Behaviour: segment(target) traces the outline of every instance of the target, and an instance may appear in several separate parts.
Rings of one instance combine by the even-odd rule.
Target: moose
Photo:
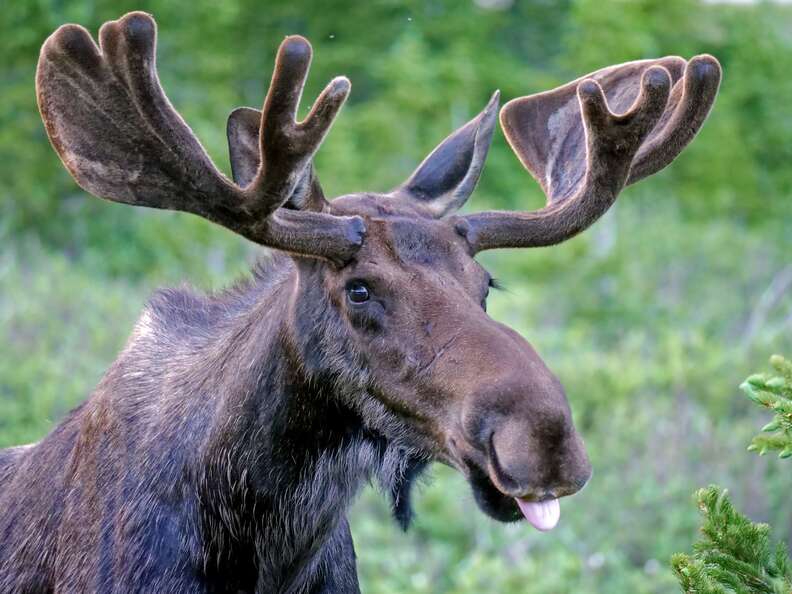
[[[355,554],[346,513],[351,501],[369,480],[379,484],[390,499],[395,520],[406,529],[412,517],[411,489],[417,477],[434,461],[463,473],[481,510],[498,521],[525,519],[540,531],[553,528],[559,519],[559,499],[581,490],[591,476],[591,467],[561,384],[522,335],[488,317],[485,301],[494,280],[474,257],[483,250],[557,245],[592,225],[614,202],[623,188],[666,167],[698,133],[715,99],[722,74],[717,60],[707,55],[634,61],[602,69],[551,91],[514,99],[500,109],[497,91],[481,113],[442,141],[405,182],[388,193],[356,193],[326,200],[311,161],[351,89],[345,76],[331,80],[302,122],[295,119],[313,53],[307,39],[291,35],[281,43],[263,109],[237,108],[227,123],[232,180],[221,173],[160,88],[156,67],[156,24],[148,14],[134,11],[101,27],[98,46],[80,25],[63,25],[43,43],[36,78],[37,103],[52,146],[79,186],[98,197],[128,204],[194,213],[274,251],[247,280],[218,294],[203,295],[187,288],[160,290],[150,299],[124,348],[91,395],[39,443],[0,450],[0,592],[13,594],[95,592],[283,593],[359,593]],[[498,116],[507,141],[548,197],[547,206],[535,211],[456,214],[477,186]]]

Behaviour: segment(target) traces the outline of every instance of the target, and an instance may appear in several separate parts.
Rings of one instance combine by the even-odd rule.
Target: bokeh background
[[[690,548],[698,521],[690,494],[699,486],[716,482],[730,489],[738,506],[756,520],[771,521],[779,538],[792,539],[791,476],[774,462],[744,452],[763,417],[736,388],[774,352],[792,352],[792,8],[774,3],[729,4],[688,0],[601,1],[431,0],[423,2],[336,0],[317,2],[262,0],[14,0],[0,9],[0,447],[40,439],[62,415],[87,395],[120,348],[149,293],[157,286],[186,282],[214,290],[245,274],[262,250],[190,215],[132,209],[91,198],[73,183],[49,146],[34,103],[34,71],[40,43],[60,24],[77,21],[95,33],[101,23],[136,8],[152,12],[160,25],[159,68],[165,90],[221,167],[229,172],[224,134],[226,114],[237,105],[261,105],[276,46],[285,34],[302,33],[311,39],[317,54],[305,97],[313,97],[332,75],[348,74],[354,92],[317,158],[318,171],[329,196],[360,190],[386,190],[400,182],[437,142],[480,110],[493,90],[500,87],[506,99],[548,89],[599,67],[632,59],[709,52],[720,58],[725,74],[721,95],[699,138],[666,171],[627,190],[612,210],[588,232],[557,248],[487,253],[481,258],[507,287],[490,298],[491,314],[522,331],[563,381],[596,470],[584,492],[562,503],[562,522],[554,533],[539,534],[526,525],[497,525],[479,513],[462,478],[439,467],[419,492],[415,527],[403,535],[390,519],[384,498],[369,488],[351,513],[365,593],[661,593],[678,591],[667,562],[672,552]],[[544,197],[497,132],[479,189],[467,208],[538,208]]]

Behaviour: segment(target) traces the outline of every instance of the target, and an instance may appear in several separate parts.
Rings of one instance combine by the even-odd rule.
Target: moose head
[[[498,116],[499,94],[495,93],[482,112],[439,144],[404,183],[387,193],[354,193],[326,201],[311,161],[350,91],[350,82],[342,76],[330,81],[303,121],[295,120],[313,52],[303,37],[288,36],[280,46],[270,87],[261,111],[243,107],[231,112],[227,127],[233,182],[220,172],[160,88],[155,63],[156,26],[147,14],[136,12],[101,27],[98,47],[81,26],[62,26],[43,46],[36,80],[39,105],[51,143],[78,184],[92,194],[115,202],[194,213],[283,254],[272,274],[278,276],[282,307],[267,314],[278,318],[277,332],[303,385],[324,385],[322,394],[361,419],[366,429],[397,445],[417,470],[430,461],[441,461],[459,470],[468,479],[480,508],[497,520],[512,521],[524,517],[539,530],[551,529],[559,519],[559,498],[578,492],[591,477],[591,467],[561,384],[522,335],[486,315],[486,299],[494,280],[474,257],[485,249],[545,247],[565,241],[592,225],[614,202],[623,188],[666,167],[696,135],[715,100],[722,72],[712,56],[634,61],[606,68],[551,91],[511,100],[500,111],[500,123],[510,146],[547,195],[547,206],[532,212],[487,212],[456,214],[477,186]],[[409,516],[400,493],[396,516]]]

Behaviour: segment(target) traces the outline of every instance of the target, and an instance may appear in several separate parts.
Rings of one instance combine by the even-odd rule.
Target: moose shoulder
[[[36,81],[39,106],[51,143],[79,185],[99,197],[124,203],[192,212],[277,251],[246,283],[216,295],[200,295],[185,289],[160,291],[149,301],[126,346],[90,397],[39,443],[0,451],[0,591],[12,593],[64,592],[358,592],[355,557],[346,515],[351,500],[367,480],[377,480],[391,496],[395,518],[405,527],[410,522],[410,485],[430,462],[441,461],[463,472],[482,511],[503,522],[525,518],[540,531],[552,528],[559,519],[558,499],[581,490],[592,471],[561,385],[524,338],[485,314],[491,278],[473,256],[490,248],[545,246],[563,241],[591,225],[612,204],[623,187],[663,168],[693,139],[713,104],[720,80],[720,65],[710,56],[639,61],[605,69],[549,92],[513,100],[499,112],[508,142],[548,195],[548,206],[537,211],[454,214],[473,192],[484,163],[498,114],[498,93],[480,114],[441,143],[405,183],[387,194],[363,193],[325,200],[311,161],[351,88],[346,78],[332,80],[302,123],[294,119],[311,58],[311,47],[302,37],[288,37],[281,45],[263,109],[237,108],[227,122],[233,182],[221,174],[162,92],[155,70],[155,21],[138,11],[101,27],[98,47],[81,26],[63,25],[43,44]]]

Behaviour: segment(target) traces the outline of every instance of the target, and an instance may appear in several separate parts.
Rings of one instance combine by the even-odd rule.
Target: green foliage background
[[[492,315],[517,328],[534,344],[565,385],[596,471],[587,490],[564,502],[561,526],[551,534],[538,534],[525,525],[502,526],[482,517],[461,477],[439,468],[419,496],[415,529],[400,534],[379,495],[367,491],[352,513],[364,592],[371,593],[657,593],[678,591],[668,560],[673,551],[686,549],[697,528],[696,512],[689,504],[690,492],[701,484],[728,484],[736,506],[755,520],[768,521],[783,539],[792,540],[789,470],[742,453],[763,415],[734,386],[772,352],[792,352],[792,77],[792,8],[769,3],[734,5],[678,0],[599,1],[439,0],[416,2],[196,0],[183,4],[161,0],[16,0],[0,13],[0,447],[39,439],[94,386],[123,343],[148,294],[157,286],[187,281],[210,290],[243,275],[261,251],[190,215],[137,210],[92,199],[72,182],[48,144],[36,110],[33,77],[40,42],[62,22],[79,22],[95,33],[101,23],[136,8],[152,12],[160,25],[159,69],[167,93],[225,171],[229,171],[224,136],[226,114],[237,105],[258,105],[263,98],[275,48],[285,34],[301,33],[312,39],[317,55],[305,97],[313,97],[330,77],[344,72],[353,82],[353,94],[318,157],[318,169],[328,194],[387,189],[401,181],[439,140],[482,108],[492,90],[500,87],[506,99],[544,90],[607,64],[668,54],[712,53],[722,61],[725,74],[720,100],[699,138],[668,170],[625,192],[616,207],[588,232],[558,248],[486,254],[482,259],[508,288],[490,298]],[[468,208],[537,208],[544,198],[498,134],[481,183]]]

